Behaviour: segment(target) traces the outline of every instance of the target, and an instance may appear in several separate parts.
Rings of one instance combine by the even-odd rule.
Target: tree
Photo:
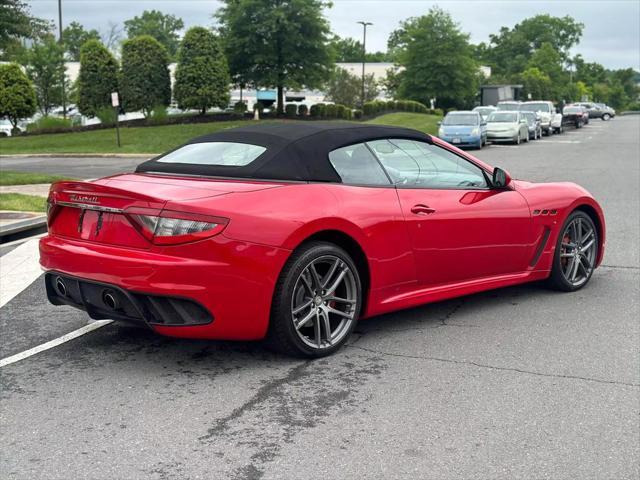
[[[168,66],[169,56],[164,46],[154,38],[148,35],[144,35],[125,41],[122,46],[122,72],[121,91],[125,110],[130,112],[141,110],[145,116],[149,115],[156,106],[163,105],[169,105],[171,98],[171,84]]]
[[[171,14],[164,14],[158,10],[144,11],[142,14],[124,22],[126,32],[129,39],[144,35],[150,35],[163,45],[168,52],[171,58],[174,58],[177,52],[179,44],[179,37],[178,32],[184,28],[183,20]]]
[[[11,56],[16,50],[20,50],[20,39],[38,39],[45,34],[51,29],[51,24],[44,20],[32,17],[28,5],[23,0],[3,0],[0,4],[0,57],[6,59]]]
[[[120,41],[122,37],[122,27],[117,23],[109,21],[106,29],[102,31],[100,35],[102,42],[108,50],[112,52],[112,53],[116,51]]]
[[[589,85],[596,85],[594,84],[605,82],[607,77],[605,68],[600,64],[593,62],[585,62],[581,55],[576,55],[570,62],[575,69],[574,81],[582,81]]]
[[[506,27],[501,28],[498,34],[490,35],[490,44],[485,53],[483,60],[490,64],[495,73],[506,75],[516,75],[525,70],[532,55],[546,43],[550,45],[559,55],[562,63],[568,59],[570,49],[579,42],[584,27],[582,23],[576,22],[571,16],[557,17],[546,14],[541,14],[524,20],[510,29]]]
[[[530,67],[522,73],[521,78],[523,86],[523,94],[525,98],[530,98],[534,100],[550,99],[551,85],[551,80],[548,75],[544,73],[539,69],[535,67]]]
[[[38,107],[42,114],[46,116],[49,114],[52,108],[62,104],[62,89],[65,78],[64,55],[64,49],[52,36],[48,36],[44,41],[36,43],[29,49],[26,57],[27,63],[26,68],[27,74],[35,86]]]
[[[199,109],[204,116],[208,108],[216,106],[222,108],[226,107],[229,102],[229,86],[231,81],[228,70],[227,62],[217,38],[211,31],[201,27],[194,27],[187,31],[179,49],[175,78],[174,95],[180,109]]]
[[[361,42],[351,38],[342,38],[336,35],[331,42],[331,47],[333,48],[336,62],[346,62],[351,63],[358,62],[362,62],[363,56],[363,46]],[[386,62],[391,61],[390,56],[385,52],[378,51],[373,53],[370,52],[365,54],[365,62]]]
[[[73,21],[63,31],[62,35],[64,46],[70,60],[73,61],[80,61],[80,51],[82,46],[89,40],[100,40],[100,35],[98,31],[94,29],[87,31],[80,23]]]
[[[273,87],[277,89],[278,113],[284,113],[284,88],[319,88],[328,79],[334,64],[329,43],[329,25],[321,10],[330,4],[322,0],[224,0],[224,6],[215,13],[220,23],[220,30],[224,39],[225,50],[234,80],[247,84],[253,84],[259,87]]]
[[[80,53],[80,70],[77,82],[78,108],[83,115],[94,118],[101,109],[111,106],[110,94],[118,90],[118,65],[116,60],[107,48],[99,41],[94,39],[87,42],[82,46]]]
[[[0,117],[7,117],[15,130],[20,119],[32,116],[36,111],[37,105],[36,94],[32,84],[28,78],[23,72],[18,64],[14,63],[0,64]]]
[[[430,9],[427,15],[417,18],[412,18],[402,23],[400,28],[391,34],[390,49],[394,52],[396,63],[406,68],[397,74],[398,87],[397,94],[400,98],[415,100],[428,105],[431,98],[436,98],[437,105],[442,108],[470,106],[474,100],[478,90],[479,78],[478,66],[472,56],[472,49],[469,43],[469,35],[462,33],[449,14],[437,7]]]
[[[365,75],[365,100],[361,103],[362,87],[361,77],[356,76],[342,68],[337,68],[325,88],[325,99],[332,102],[350,107],[354,107],[375,99],[379,92],[375,79],[373,74]]]

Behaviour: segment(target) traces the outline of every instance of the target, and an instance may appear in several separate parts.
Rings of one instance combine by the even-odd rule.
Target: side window
[[[365,144],[361,143],[337,149],[329,153],[329,159],[332,165],[345,184],[368,185],[390,185],[390,181],[379,163],[370,151]]]
[[[417,141],[400,139],[374,141],[369,144],[381,162],[396,185],[412,188],[453,189],[480,188],[488,188],[487,181],[480,167],[449,151],[440,147]]]

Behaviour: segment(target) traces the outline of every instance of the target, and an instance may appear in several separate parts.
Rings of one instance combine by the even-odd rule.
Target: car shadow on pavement
[[[210,363],[217,364],[224,370],[241,366],[245,368],[254,363],[288,364],[301,361],[272,352],[260,341],[225,341],[181,339],[161,336],[146,328],[137,328],[115,323],[84,337],[82,343],[86,348],[75,348],[67,354],[67,363],[75,358],[85,363],[88,354],[100,357],[106,354],[111,362],[147,361],[151,363],[159,362],[165,365],[173,362],[183,367]],[[534,283],[484,292],[378,316],[360,321],[346,346],[352,346],[366,336],[373,334],[383,336],[410,330],[423,330],[450,327],[482,328],[482,316],[504,315],[505,306],[516,306],[522,301],[544,301],[546,297],[559,294]],[[459,319],[457,315],[462,308],[471,308],[475,314]],[[349,348],[343,348],[338,354],[348,352]]]

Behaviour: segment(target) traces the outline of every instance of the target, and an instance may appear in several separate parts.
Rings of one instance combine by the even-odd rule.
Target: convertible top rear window
[[[156,161],[164,163],[204,165],[235,166],[244,166],[249,164],[266,151],[266,147],[244,143],[226,142],[203,142],[201,143],[187,144],[171,152]]]
[[[193,139],[177,149],[143,163],[137,167],[136,172],[160,173],[269,180],[340,182],[341,178],[329,159],[329,153],[340,148],[377,139],[393,137],[431,142],[430,136],[418,131],[404,128],[354,123],[305,122],[249,123],[241,128],[227,129]]]

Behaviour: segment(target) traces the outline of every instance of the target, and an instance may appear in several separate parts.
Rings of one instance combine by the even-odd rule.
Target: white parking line
[[[10,364],[14,363],[52,348],[76,338],[80,336],[112,323],[114,320],[98,320],[91,323],[69,333],[50,341],[27,350],[0,360],[0,368]]]
[[[0,308],[2,307],[35,281],[42,273],[38,260],[39,256],[38,245],[39,239],[32,239],[27,241],[10,252],[0,257]]]

